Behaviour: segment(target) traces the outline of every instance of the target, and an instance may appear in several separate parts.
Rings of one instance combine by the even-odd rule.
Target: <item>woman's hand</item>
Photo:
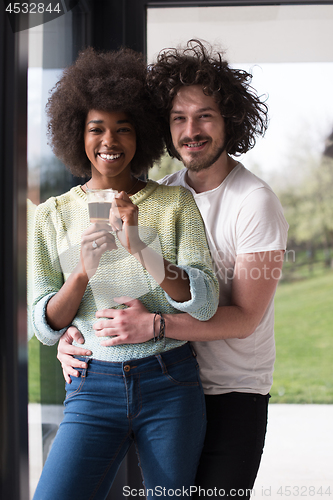
[[[138,207],[134,204],[132,202],[127,194],[123,191],[116,195],[110,211],[110,224],[113,230],[117,232],[118,239],[124,248],[133,255],[137,253],[145,247],[145,244],[140,240],[138,230]]]
[[[138,207],[132,203],[128,195],[123,191],[115,196],[115,200],[110,211],[110,225],[116,231],[120,242],[125,249],[136,258],[136,259],[147,271],[171,298],[179,302],[184,302],[191,299],[190,284],[188,275],[175,265],[165,259],[142,241],[139,236],[138,229]]]
[[[98,267],[102,255],[108,250],[110,251],[117,248],[114,237],[110,231],[110,226],[107,224],[93,223],[83,232],[81,240],[81,253],[80,257],[82,270],[88,277],[89,280],[95,273]]]

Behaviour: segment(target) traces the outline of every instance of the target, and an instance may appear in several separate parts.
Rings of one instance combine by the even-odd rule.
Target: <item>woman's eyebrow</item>
[[[90,120],[87,124],[87,125],[91,123],[98,124],[103,123],[103,120]]]

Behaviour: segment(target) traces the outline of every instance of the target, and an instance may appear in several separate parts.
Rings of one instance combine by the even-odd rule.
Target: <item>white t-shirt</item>
[[[186,182],[186,168],[163,178],[160,182],[169,185],[182,185],[191,191],[205,223],[207,238],[220,286],[220,306],[229,305],[230,301],[233,272],[237,255],[286,249],[288,225],[284,217],[282,206],[271,188],[263,181],[247,170],[240,162],[216,189],[197,194]],[[232,339],[203,342],[193,342],[198,358],[202,383],[206,394],[221,394],[235,391],[239,392],[267,394],[271,387],[275,356],[274,327],[274,307],[272,299],[260,323],[254,333],[245,339]]]

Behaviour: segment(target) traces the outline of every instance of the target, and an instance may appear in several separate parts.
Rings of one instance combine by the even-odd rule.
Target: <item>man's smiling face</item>
[[[197,172],[203,169],[207,169],[217,161],[225,150],[225,124],[218,105],[213,97],[205,95],[200,85],[181,87],[173,101],[170,113],[170,128],[173,144],[177,152],[187,169]]]

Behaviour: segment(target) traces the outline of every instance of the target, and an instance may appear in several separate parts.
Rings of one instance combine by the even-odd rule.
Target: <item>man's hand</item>
[[[96,317],[101,319],[94,324],[95,333],[99,337],[112,337],[101,342],[101,346],[111,346],[123,344],[141,343],[150,340],[153,336],[153,327],[154,315],[147,310],[139,300],[126,297],[113,298],[116,303],[127,305],[127,309],[105,309],[96,312]],[[156,328],[159,329],[159,324],[156,324]],[[156,319],[156,323],[160,320]]]
[[[84,339],[80,331],[76,327],[70,326],[60,339],[58,345],[58,352],[57,357],[61,364],[65,381],[70,384],[71,380],[70,375],[78,378],[79,372],[73,367],[87,368],[87,363],[81,361],[73,357],[74,355],[81,356],[87,356],[92,354],[91,351],[78,347],[72,345],[73,341],[80,343],[84,343]]]

